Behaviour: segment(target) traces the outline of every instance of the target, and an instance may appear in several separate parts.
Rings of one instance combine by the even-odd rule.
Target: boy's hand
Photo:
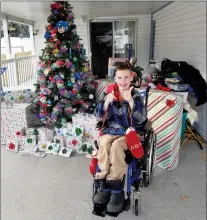
[[[113,93],[109,93],[106,97],[106,100],[104,104],[104,111],[107,111],[108,108],[110,103],[114,101],[112,100],[115,100],[116,99],[114,95],[114,91],[111,92]]]
[[[113,102],[116,98],[115,99],[114,92],[113,90],[112,93],[109,93],[106,98],[106,102],[109,103]]]
[[[133,89],[133,86],[131,87],[130,88],[128,91],[124,91],[123,95],[123,99],[129,102],[129,103],[133,101],[132,94],[131,93]]]

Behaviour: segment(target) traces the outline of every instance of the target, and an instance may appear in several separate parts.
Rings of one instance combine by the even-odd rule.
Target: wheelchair
[[[123,211],[128,211],[132,207],[135,216],[138,216],[139,212],[141,208],[141,201],[140,197],[141,193],[140,191],[140,187],[148,187],[152,180],[155,165],[156,161],[156,135],[151,125],[153,124],[148,120],[141,132],[139,132],[140,139],[144,150],[144,156],[139,159],[133,157],[129,150],[126,150],[125,153],[126,155],[125,160],[128,165],[128,170],[126,175],[124,175],[122,182],[122,188],[124,189],[126,181],[126,193],[127,197],[124,204]],[[98,182],[94,180],[93,187],[93,198],[99,190],[101,185],[96,183]],[[145,96],[145,106],[147,106],[148,100],[148,95],[150,87],[148,87],[146,91],[142,94],[141,92],[141,96]],[[96,171],[97,172],[101,171],[100,170],[97,164]],[[104,217],[106,215],[102,212],[101,216],[99,212],[100,216]],[[98,149],[97,141],[94,143],[96,147]],[[93,214],[97,214],[94,211]],[[93,199],[93,204],[95,204],[94,201]]]

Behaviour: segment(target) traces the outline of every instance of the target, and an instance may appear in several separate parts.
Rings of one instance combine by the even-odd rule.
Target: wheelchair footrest
[[[106,216],[107,204],[95,204],[94,207],[92,214],[102,217],[105,217]]]

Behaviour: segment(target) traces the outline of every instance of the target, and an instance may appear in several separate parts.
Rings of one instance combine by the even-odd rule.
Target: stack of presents
[[[70,156],[72,152],[76,152],[79,154],[86,154],[86,157],[90,157],[91,154],[94,149],[94,142],[98,136],[98,130],[96,129],[96,125],[97,121],[94,115],[86,114],[75,114],[72,119],[73,123],[67,123],[61,128],[55,128],[55,130],[52,128],[44,126],[40,126],[32,128],[24,128],[16,131],[12,139],[6,139],[6,148],[10,151],[17,152],[21,155],[31,155],[41,157],[48,155],[58,155],[67,157],[71,157]]]

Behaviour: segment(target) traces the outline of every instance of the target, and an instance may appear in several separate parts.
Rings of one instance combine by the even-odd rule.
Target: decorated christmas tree
[[[36,92],[38,94],[37,98],[33,101],[33,106],[37,113],[38,118],[45,124],[54,124],[58,127],[61,127],[65,123],[71,120],[73,114],[79,112],[93,113],[96,106],[95,99],[95,89],[97,85],[95,79],[90,70],[89,63],[85,54],[85,50],[76,31],[76,27],[74,23],[74,15],[72,11],[72,8],[67,1],[56,1],[51,4],[51,13],[47,20],[49,24],[47,25],[45,34],[46,44],[45,48],[41,50],[39,66],[37,75]]]

